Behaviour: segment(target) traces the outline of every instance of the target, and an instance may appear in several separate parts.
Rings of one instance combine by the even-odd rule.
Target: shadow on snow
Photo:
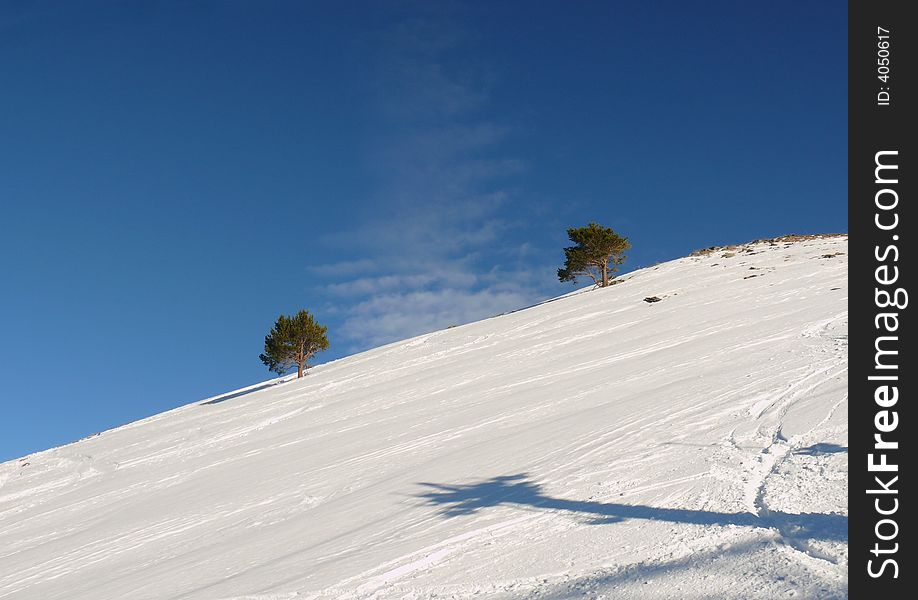
[[[245,389],[240,391],[219,396],[211,400],[199,403],[201,406],[218,404],[234,398],[246,395],[274,386],[278,383],[273,381],[254,387]]]
[[[657,578],[683,575],[685,586],[691,589],[693,584],[689,574],[694,571],[698,574],[715,575],[722,585],[735,585],[734,597],[740,597],[754,589],[761,593],[761,585],[772,582],[778,585],[786,581],[787,577],[776,573],[770,576],[765,572],[759,572],[759,577],[767,577],[766,581],[757,580],[755,574],[747,574],[748,567],[740,565],[739,560],[756,560],[755,554],[770,545],[762,540],[748,540],[725,548],[720,547],[695,552],[683,557],[662,562],[638,563],[616,568],[604,568],[578,578],[551,584],[537,594],[527,594],[526,598],[538,598],[542,600],[570,600],[593,597],[602,592],[617,592],[620,597],[630,589],[636,595],[646,596],[648,592],[639,593],[643,584],[656,583]],[[818,584],[818,599],[823,600],[840,600],[848,598],[847,583],[828,580]],[[709,590],[705,597],[713,597]]]
[[[837,444],[827,443],[817,443],[810,446],[796,450],[793,454],[816,456],[825,454],[844,453],[848,453],[848,448]]]
[[[555,498],[543,493],[540,485],[529,480],[528,475],[523,473],[497,477],[471,484],[450,485],[420,483],[430,490],[417,496],[432,505],[441,506],[440,512],[445,518],[473,514],[485,508],[508,505],[565,511],[590,517],[589,524],[607,524],[633,519],[704,525],[743,526],[758,528],[776,528],[783,536],[801,540],[814,539],[847,541],[848,517],[844,515],[815,513],[794,514],[777,511],[762,511],[761,516],[745,512],[729,513],[623,504]]]

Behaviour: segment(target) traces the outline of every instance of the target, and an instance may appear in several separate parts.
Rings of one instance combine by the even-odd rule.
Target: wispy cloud
[[[450,288],[426,291],[403,291],[398,293],[379,295],[372,297],[349,310],[350,317],[340,331],[348,340],[358,340],[368,348],[413,335],[498,314],[521,306],[530,301],[529,295],[522,290],[508,290],[502,291],[485,288],[477,291]]]
[[[383,132],[369,157],[378,177],[377,211],[351,229],[326,237],[328,243],[365,252],[373,258],[319,266],[313,272],[336,280],[323,288],[329,297],[329,309],[342,321],[339,331],[354,351],[455,324],[464,323],[520,307],[537,299],[545,282],[531,274],[527,245],[507,241],[522,219],[506,217],[517,213],[515,189],[527,165],[519,157],[508,154],[501,148],[514,132],[487,110],[493,78],[486,66],[451,60],[469,41],[463,32],[431,18],[403,24],[386,41],[379,68],[378,106]]]

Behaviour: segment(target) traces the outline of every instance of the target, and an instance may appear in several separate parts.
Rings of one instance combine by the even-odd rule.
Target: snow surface
[[[521,311],[399,342],[316,367],[301,381],[278,380],[183,407],[73,443],[0,465],[0,599],[215,599],[276,600],[384,598],[831,598],[847,596],[847,255],[846,236],[712,252],[636,271],[612,288],[580,291]]]

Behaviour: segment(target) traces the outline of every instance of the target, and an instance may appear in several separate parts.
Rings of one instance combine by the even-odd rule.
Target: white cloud
[[[525,291],[497,290],[489,288],[473,291],[455,288],[427,291],[411,291],[375,296],[353,307],[341,330],[342,335],[364,347],[373,347],[398,339],[402,339],[455,324],[461,324],[523,307],[532,300]]]
[[[448,274],[440,274],[432,272],[432,268],[428,266],[423,272],[385,275],[376,277],[363,277],[326,286],[326,290],[333,294],[342,296],[357,297],[364,295],[376,295],[433,286],[456,288],[462,288],[473,286],[479,278],[471,273],[455,272]]]
[[[333,277],[352,276],[364,273],[375,268],[375,262],[370,259],[357,259],[359,260],[344,261],[328,264],[309,266],[308,271],[319,276]]]
[[[429,20],[405,24],[391,40],[380,66],[379,106],[387,134],[376,143],[369,159],[379,177],[377,212],[351,230],[325,236],[327,244],[369,254],[372,258],[315,267],[313,273],[338,279],[324,288],[330,299],[330,308],[342,321],[338,331],[355,351],[455,324],[464,323],[525,306],[538,299],[544,280],[532,277],[523,270],[525,248],[504,242],[504,235],[519,225],[502,217],[512,208],[514,179],[525,170],[525,162],[501,152],[501,146],[512,133],[509,128],[478,116],[486,108],[490,92],[485,69],[466,64],[460,69],[448,60],[448,54],[464,43],[463,33]]]

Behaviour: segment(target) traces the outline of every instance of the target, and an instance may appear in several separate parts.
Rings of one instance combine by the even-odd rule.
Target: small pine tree
[[[318,352],[325,350],[330,346],[327,337],[327,327],[320,325],[308,311],[300,310],[295,316],[279,316],[274,326],[265,338],[264,351],[258,358],[272,371],[282,375],[295,365],[298,367],[298,379],[303,376],[304,370],[308,368],[307,361]]]
[[[576,245],[564,248],[565,258],[565,265],[557,271],[560,282],[575,281],[577,277],[583,275],[590,277],[595,284],[603,288],[610,284],[611,277],[626,258],[624,252],[630,248],[628,238],[620,236],[611,229],[592,222],[585,227],[567,229],[568,238]]]

